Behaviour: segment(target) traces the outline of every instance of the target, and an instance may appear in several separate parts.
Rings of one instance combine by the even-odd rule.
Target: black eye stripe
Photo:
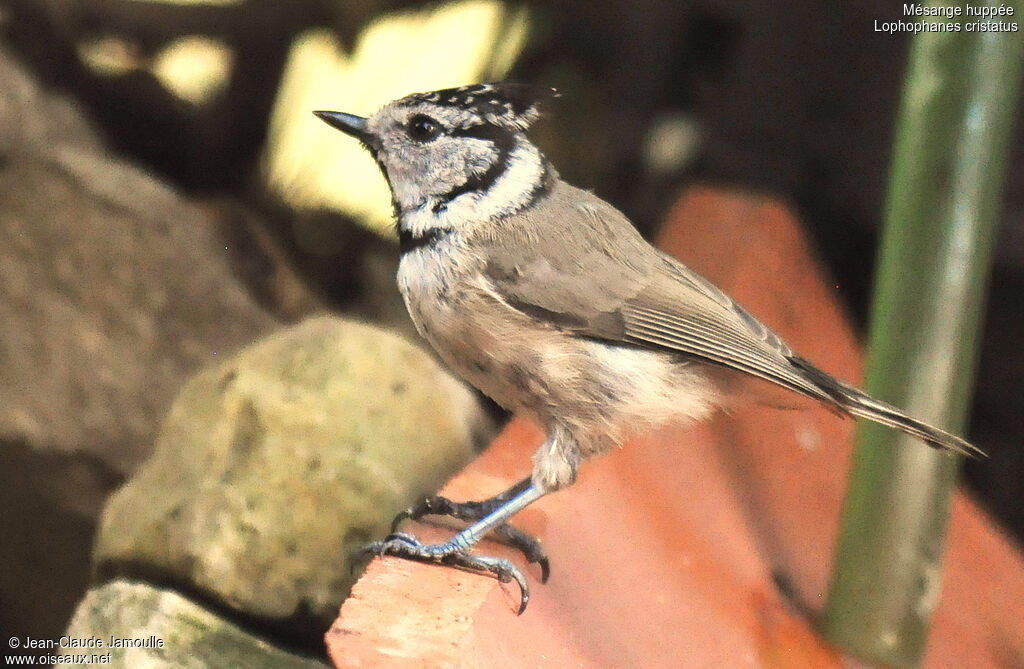
[[[505,153],[510,152],[515,145],[515,133],[507,128],[490,124],[484,123],[462,128],[451,129],[447,134],[453,137],[468,137],[493,142],[500,153]]]

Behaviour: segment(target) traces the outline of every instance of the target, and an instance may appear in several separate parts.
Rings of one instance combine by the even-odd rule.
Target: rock
[[[7,156],[17,153],[30,154],[45,153],[56,147],[71,145],[100,151],[101,145],[93,130],[68,98],[46,92],[6,48],[0,48],[0,114],[0,154]]]
[[[65,649],[59,666],[83,666],[100,663],[121,667],[146,667],[150,669],[234,669],[238,668],[311,669],[325,667],[320,661],[283,650],[175,592],[143,583],[116,580],[90,590],[75,612],[66,635],[69,639],[102,643],[103,647]],[[77,655],[94,655],[110,659],[89,663],[87,658],[74,659]],[[113,639],[118,647],[110,646]]]
[[[40,450],[81,451],[98,457],[117,472],[129,473],[146,455],[159,421],[184,379],[199,366],[252,341],[276,324],[235,279],[211,217],[141,171],[93,152],[70,146],[0,165],[0,264],[0,348],[0,436],[24,440]]]
[[[354,580],[347,557],[372,537],[384,534],[393,515],[421,495],[432,492],[472,457],[475,445],[490,436],[489,423],[475,395],[419,349],[395,335],[364,324],[320,316],[269,337],[198,375],[183,388],[160,432],[153,456],[111,500],[102,517],[94,556],[100,573],[146,574],[189,586],[244,614],[320,636],[329,623]]]
[[[184,379],[203,363],[247,344],[277,324],[252,298],[246,285],[239,282],[217,216],[189,201],[142,170],[107,154],[84,118],[66,99],[46,93],[6,54],[0,51],[0,216],[0,362],[0,440],[26,442],[37,450],[90,453],[123,475],[146,457],[160,420]]]
[[[149,454],[161,419],[184,380],[206,362],[228,354],[274,328],[278,322],[254,300],[236,272],[215,215],[193,203],[142,170],[111,156],[76,107],[68,99],[48,93],[5,50],[0,49],[0,272],[0,484],[0,562],[0,626],[12,633],[47,639],[60,634],[88,579],[87,555],[97,516],[108,493]]]

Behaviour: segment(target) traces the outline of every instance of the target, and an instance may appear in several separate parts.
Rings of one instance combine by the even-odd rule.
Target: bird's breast
[[[404,255],[399,267],[398,282],[410,315],[419,332],[453,371],[506,407],[515,408],[526,403],[528,393],[523,380],[538,346],[538,330],[530,325],[527,318],[497,299],[487,287],[485,278],[469,257],[445,257],[417,251]]]

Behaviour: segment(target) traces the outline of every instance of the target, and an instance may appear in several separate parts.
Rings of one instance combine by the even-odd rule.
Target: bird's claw
[[[458,503],[441,496],[429,496],[398,513],[392,521],[390,538],[400,536],[416,541],[412,536],[397,531],[400,524],[406,520],[416,520],[428,515],[449,516],[459,520],[470,521],[478,521],[493,511],[503,499],[503,495],[481,502],[472,502]],[[541,569],[541,582],[546,583],[550,574],[550,566],[548,557],[542,545],[537,539],[507,523],[503,523],[491,530],[500,540],[521,552],[529,563],[537,563]]]
[[[424,544],[414,537],[405,533],[392,533],[380,541],[375,541],[360,550],[356,557],[360,558],[371,555],[382,556],[387,555],[415,561],[451,566],[477,573],[494,575],[503,584],[514,580],[519,586],[521,593],[521,603],[517,614],[522,614],[525,610],[530,597],[529,585],[521,570],[509,561],[501,558],[472,555],[453,543],[433,545]],[[542,566],[546,578],[546,557]]]

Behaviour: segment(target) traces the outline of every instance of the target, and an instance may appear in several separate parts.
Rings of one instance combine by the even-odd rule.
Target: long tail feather
[[[854,416],[864,418],[901,431],[918,438],[934,448],[958,453],[970,457],[988,457],[984,451],[962,438],[909,416],[898,408],[873,398],[862,391],[836,379],[801,358],[795,356],[790,359],[807,377],[834,401],[836,406],[843,411]]]

